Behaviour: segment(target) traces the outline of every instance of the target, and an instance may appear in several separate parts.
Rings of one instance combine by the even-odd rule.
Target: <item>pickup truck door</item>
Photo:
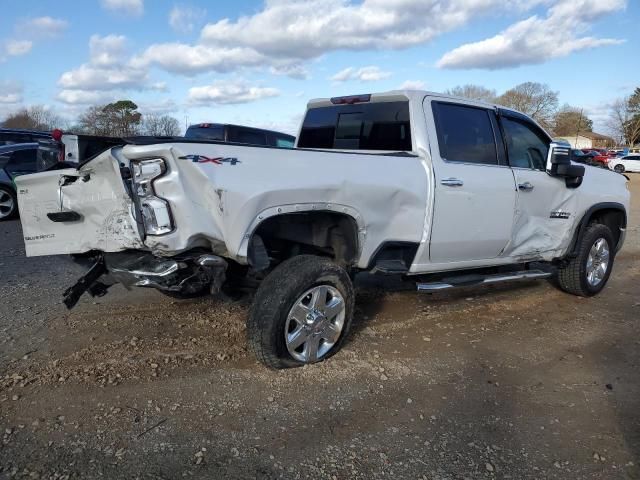
[[[511,112],[503,112],[499,117],[507,148],[508,160],[513,172],[518,189],[512,242],[506,251],[507,255],[525,260],[535,260],[544,253],[556,250],[562,246],[563,239],[570,226],[570,217],[574,212],[576,190],[567,188],[564,179],[550,176],[546,171],[546,160],[551,139],[539,127],[525,116]]]
[[[428,259],[425,250],[418,253],[417,262],[423,265],[414,265],[413,271],[425,271],[440,265],[461,268],[501,256],[511,239],[516,201],[516,191],[513,173],[506,163],[505,154],[494,108],[472,102],[457,101],[453,103],[436,97],[427,97],[424,102],[434,175],[434,203],[431,227]]]

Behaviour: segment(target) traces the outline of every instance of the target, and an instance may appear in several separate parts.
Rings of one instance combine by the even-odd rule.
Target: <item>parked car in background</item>
[[[582,149],[582,152],[591,157],[593,161],[598,162],[606,166],[608,163],[611,157],[601,151],[603,149]]]
[[[604,164],[593,159],[598,154],[595,152],[591,152],[588,154],[584,153],[581,149],[571,149],[571,160],[583,164],[593,166],[600,168],[607,168],[605,164]]]
[[[18,176],[46,170],[59,163],[60,146],[57,142],[50,140],[0,146],[0,221],[11,218],[16,215],[18,211],[16,191],[14,180]]]
[[[42,140],[52,140],[52,132],[39,131],[19,129],[0,128],[0,146],[5,145],[30,143]]]
[[[263,146],[270,146],[284,148],[293,148],[295,141],[295,137],[281,132],[250,127],[229,124],[211,123],[202,123],[189,126],[185,134],[185,138],[204,140],[211,140],[224,142]]]
[[[630,172],[640,172],[640,153],[636,154],[629,155],[619,158],[614,158],[609,162],[608,167],[612,170],[619,173]]]

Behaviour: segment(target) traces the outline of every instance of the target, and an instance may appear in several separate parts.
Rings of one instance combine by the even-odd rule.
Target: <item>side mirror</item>
[[[550,145],[547,157],[546,170],[552,175],[556,175],[557,165],[570,165],[571,163],[570,156],[571,152],[571,148],[563,144],[552,142]]]
[[[551,143],[548,154],[546,170],[552,176],[564,178],[568,188],[577,188],[582,182],[585,172],[585,167],[581,165],[575,165],[571,163],[571,148],[561,144]]]

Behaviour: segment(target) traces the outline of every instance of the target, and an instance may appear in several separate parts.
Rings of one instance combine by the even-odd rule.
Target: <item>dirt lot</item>
[[[281,478],[374,479],[553,478],[640,479],[640,175],[634,176],[632,188],[634,203],[627,240],[607,288],[598,298],[582,299],[564,294],[545,282],[458,291],[452,294],[422,295],[409,291],[383,292],[360,286],[355,330],[345,349],[325,364],[282,372],[268,371],[256,363],[245,348],[244,323],[249,300],[228,304],[214,298],[178,303],[154,291],[115,289],[103,299],[84,298],[76,309],[68,313],[60,304],[60,294],[81,272],[60,258],[24,258],[19,221],[0,223],[0,478]]]

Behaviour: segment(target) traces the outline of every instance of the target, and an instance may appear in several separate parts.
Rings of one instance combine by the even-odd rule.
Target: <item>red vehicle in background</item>
[[[605,165],[607,165],[613,156],[609,154],[609,153],[606,149],[592,148],[586,148],[581,151],[592,158],[592,160],[599,162]]]

